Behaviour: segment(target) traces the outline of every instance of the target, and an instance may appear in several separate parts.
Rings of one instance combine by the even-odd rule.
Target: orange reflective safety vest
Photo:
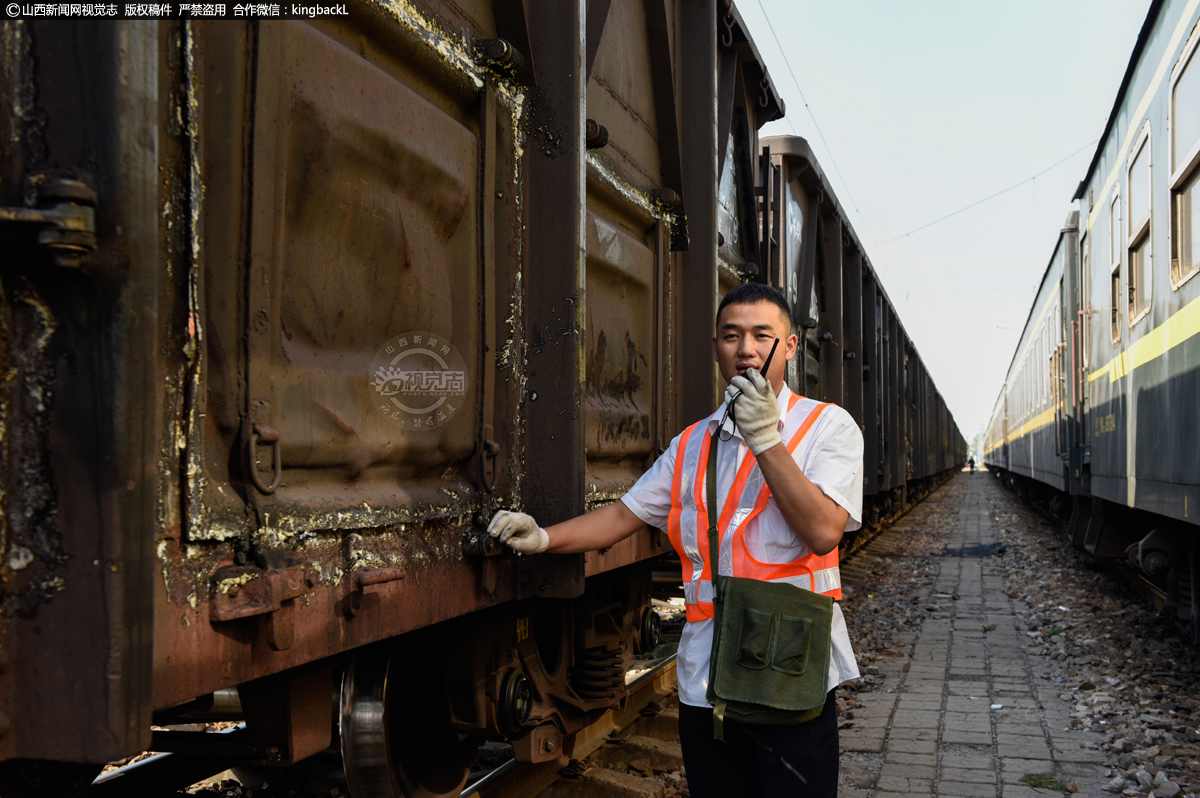
[[[788,563],[764,563],[752,557],[744,538],[748,525],[766,506],[771,493],[752,453],[747,452],[738,470],[717,525],[720,575],[788,583],[841,600],[841,590],[837,549],[825,555],[805,554]],[[713,617],[713,591],[708,538],[709,510],[706,506],[706,469],[712,438],[706,431],[707,418],[685,429],[677,448],[671,495],[672,505],[668,522],[669,537],[682,562],[687,620],[696,621]],[[792,394],[784,420],[783,438],[790,453],[794,453],[800,442],[829,404],[819,404],[806,414],[795,408],[800,397]]]

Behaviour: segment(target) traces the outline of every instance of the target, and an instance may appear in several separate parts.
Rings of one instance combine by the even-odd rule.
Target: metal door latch
[[[291,646],[294,636],[292,613],[295,598],[313,591],[318,581],[317,570],[306,566],[298,565],[278,570],[265,570],[254,567],[229,566],[218,569],[212,577],[215,588],[210,604],[210,621],[215,623],[235,620],[264,614],[268,616],[267,636],[270,647],[275,650],[284,650]]]
[[[223,622],[273,612],[279,609],[284,601],[290,600],[313,590],[317,581],[317,575],[314,569],[299,565],[279,570],[265,570],[250,566],[229,566],[218,569],[212,576],[215,588],[211,604],[210,617],[212,621]]]
[[[39,208],[0,207],[0,225],[19,225],[40,228],[36,243],[53,253],[55,264],[61,267],[78,268],[82,257],[95,250],[96,244],[95,206],[96,193],[83,182],[69,179],[45,180],[39,187]]]
[[[489,595],[495,595],[499,580],[498,558],[511,554],[511,550],[497,538],[492,537],[486,531],[487,519],[478,518],[476,525],[466,531],[462,540],[462,555],[467,558],[478,558],[480,565],[480,584]]]
[[[278,488],[281,479],[282,467],[280,445],[278,432],[272,427],[263,424],[255,423],[248,441],[248,469],[252,483],[259,492],[265,495],[270,495]],[[264,483],[258,470],[257,449],[259,443],[265,443],[270,445],[272,450],[272,479],[270,483]]]
[[[382,567],[364,569],[354,572],[353,583],[355,587],[346,597],[343,604],[344,613],[349,616],[356,616],[365,608],[367,601],[367,588],[372,586],[385,584],[405,579],[406,573],[403,569]]]
[[[480,486],[485,493],[492,493],[495,489],[495,460],[500,450],[500,445],[492,439],[495,428],[491,425],[484,425],[482,436],[477,442],[477,464],[478,478]]]

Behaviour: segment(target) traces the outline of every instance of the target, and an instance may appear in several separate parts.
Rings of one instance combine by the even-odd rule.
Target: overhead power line
[[[828,154],[834,170],[846,191],[846,195],[862,223],[869,238],[874,240],[866,226],[866,221],[849,189],[848,183],[842,175],[833,154],[820,129],[814,114],[805,97],[779,38],[776,33],[770,17],[761,0],[757,0],[759,6],[785,63],[815,130],[825,150]],[[791,126],[794,133],[795,127]]]
[[[963,207],[901,235],[880,242],[880,246],[905,238],[998,197],[1025,184],[1033,181],[1098,143],[1098,138],[1085,145],[1077,150],[1034,175],[986,197]]]

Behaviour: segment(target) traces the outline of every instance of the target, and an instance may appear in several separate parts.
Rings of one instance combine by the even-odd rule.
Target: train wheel
[[[71,798],[90,785],[103,768],[102,764],[72,763],[46,760],[17,759],[0,762],[0,798]]]
[[[340,722],[341,749],[348,784],[354,798],[436,798],[459,795],[469,772],[474,745],[460,739],[450,726],[446,703],[431,670],[407,662],[411,657],[393,656],[391,647],[379,646],[354,651],[342,678]]]

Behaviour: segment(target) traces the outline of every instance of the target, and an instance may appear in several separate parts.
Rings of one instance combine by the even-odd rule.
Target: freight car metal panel
[[[517,410],[525,367],[515,355],[524,337],[513,311],[521,302],[520,207],[515,201],[522,155],[515,122],[521,101],[515,89],[490,78],[431,21],[411,10],[409,17],[367,28],[287,22],[258,26],[191,26],[181,40],[190,68],[182,77],[191,96],[194,133],[181,165],[183,176],[207,190],[184,195],[196,226],[183,289],[192,359],[181,369],[180,422],[170,438],[186,440],[182,485],[186,515],[158,541],[163,603],[156,615],[155,705],[162,706],[504,600],[512,586],[480,592],[477,570],[462,559],[459,542],[487,501],[516,502],[523,444]],[[259,609],[247,584],[298,568],[304,582]],[[375,586],[361,617],[344,610],[358,591],[359,571],[409,573],[409,578]]]

